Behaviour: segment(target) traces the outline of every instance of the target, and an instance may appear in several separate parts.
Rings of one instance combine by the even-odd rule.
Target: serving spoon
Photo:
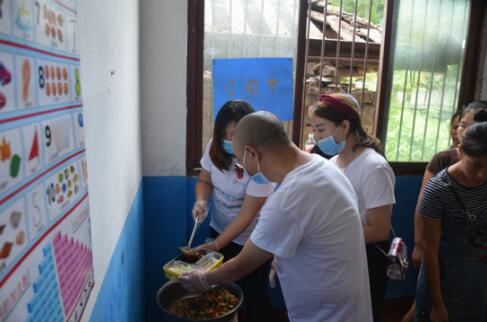
[[[193,262],[198,260],[199,258],[198,254],[191,247],[195,234],[199,227],[201,223],[199,219],[200,218],[196,218],[193,228],[192,232],[187,245],[179,247],[179,249],[183,255],[186,260],[191,261]]]

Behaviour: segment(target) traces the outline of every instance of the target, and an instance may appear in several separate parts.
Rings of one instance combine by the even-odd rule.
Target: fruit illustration
[[[10,176],[14,178],[17,177],[20,171],[21,159],[19,155],[15,154],[16,155],[13,155],[10,165]]]
[[[3,87],[11,82],[11,74],[9,70],[0,62],[0,82]]]
[[[79,70],[76,67],[75,72],[75,91],[77,96],[80,96],[81,94],[80,76]]]
[[[0,147],[0,161],[2,162],[10,159],[11,155],[11,149],[10,144],[3,136],[2,141]]]
[[[29,98],[29,89],[31,74],[31,67],[30,62],[28,59],[24,59],[23,63],[22,64],[22,99],[25,103]]]
[[[4,107],[5,107],[5,106],[7,102],[7,100],[5,96],[1,91],[0,94],[0,109]]]

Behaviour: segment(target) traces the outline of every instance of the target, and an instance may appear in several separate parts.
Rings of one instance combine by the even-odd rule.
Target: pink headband
[[[357,111],[350,106],[350,105],[335,97],[331,95],[326,94],[322,94],[319,100],[324,103],[326,104],[327,108],[330,108],[334,110],[338,113],[344,114],[348,119],[360,122],[360,117]]]

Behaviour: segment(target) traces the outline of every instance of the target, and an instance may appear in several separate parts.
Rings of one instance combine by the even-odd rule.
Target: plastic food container
[[[206,271],[210,271],[217,268],[221,266],[224,257],[221,253],[210,251],[205,250],[205,252],[199,260],[193,263],[185,260],[185,258],[181,255],[175,258],[164,265],[163,269],[165,276],[169,279],[177,278],[181,276],[186,273],[190,273],[194,271],[202,270]]]

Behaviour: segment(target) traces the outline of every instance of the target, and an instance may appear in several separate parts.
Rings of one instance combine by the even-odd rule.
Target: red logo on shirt
[[[244,170],[236,166],[235,165],[236,171],[236,173],[237,179],[241,180],[243,178],[244,174]]]

